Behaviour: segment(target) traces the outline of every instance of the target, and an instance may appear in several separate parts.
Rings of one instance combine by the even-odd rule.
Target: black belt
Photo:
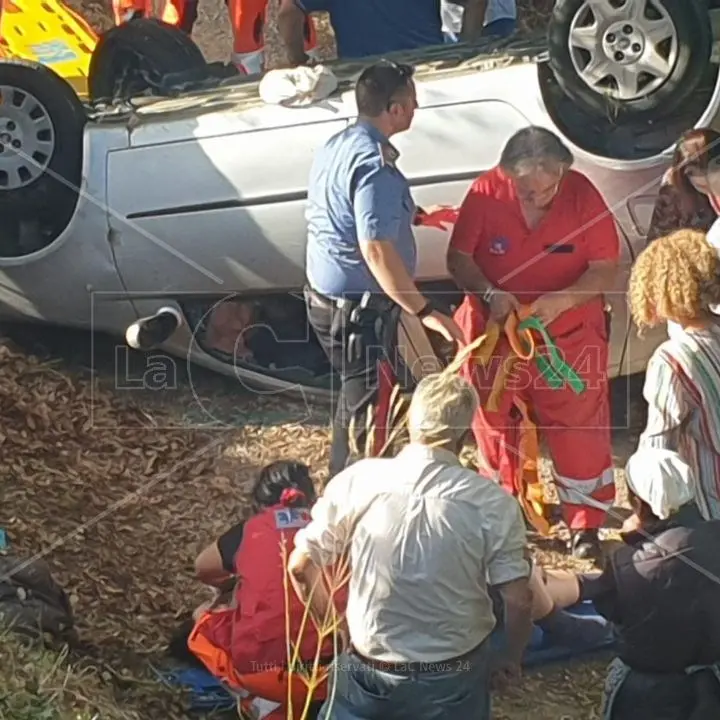
[[[316,304],[328,307],[353,307],[362,304],[365,294],[361,295],[349,295],[339,299],[330,297],[323,294],[306,285],[305,291]],[[372,293],[363,305],[369,309],[379,312],[386,312],[390,310],[394,307],[393,301],[382,293]]]
[[[343,307],[346,303],[355,302],[360,302],[358,301],[352,301],[344,299],[337,299],[326,296],[314,290],[310,287],[306,285],[305,289],[306,295],[309,296],[313,303],[320,306],[329,308],[334,307]]]
[[[479,645],[462,654],[445,660],[421,662],[414,661],[398,662],[391,662],[368,658],[360,653],[351,645],[349,649],[350,653],[358,659],[360,663],[380,672],[402,675],[407,674],[456,672],[467,671],[469,667],[469,657],[479,649]]]

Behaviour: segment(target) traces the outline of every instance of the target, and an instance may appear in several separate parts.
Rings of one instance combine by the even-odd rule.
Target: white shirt
[[[442,28],[443,32],[459,35],[462,29],[463,6],[448,0],[441,0],[441,15],[443,26]],[[497,20],[504,19],[517,19],[516,0],[488,0],[484,22],[485,26]]]
[[[331,565],[349,548],[350,574],[347,619],[352,644],[360,654],[375,660],[391,662],[438,662],[464,654],[481,644],[493,631],[495,619],[487,588],[529,576],[529,565],[525,557],[526,533],[518,502],[495,483],[462,466],[452,452],[411,443],[392,459],[373,458],[360,460],[332,479],[312,511],[312,522],[295,536],[295,547],[306,552],[317,565]]]

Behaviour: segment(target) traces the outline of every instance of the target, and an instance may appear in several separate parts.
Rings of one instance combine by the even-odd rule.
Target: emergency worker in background
[[[305,621],[306,611],[302,603],[286,585],[286,569],[288,558],[293,548],[295,534],[310,521],[310,509],[316,497],[308,466],[295,461],[278,461],[263,467],[251,492],[252,516],[244,522],[237,523],[201,552],[195,563],[196,576],[201,582],[220,591],[217,601],[203,604],[194,612],[195,624],[187,642],[188,648],[213,675],[237,691],[241,689],[258,698],[284,704],[288,696],[287,650],[288,639],[299,645],[299,660],[311,666],[318,655],[322,664],[328,664],[333,659],[333,640],[327,637],[320,648],[318,632],[313,624]],[[338,613],[345,610],[346,590],[330,588]],[[300,708],[305,703],[306,688],[293,682],[293,703]],[[222,591],[233,584],[232,596],[223,603]],[[287,712],[278,712],[269,717],[287,717]],[[285,623],[289,621],[289,638]]]
[[[268,0],[225,0],[229,15],[233,36],[232,62],[241,73],[250,75],[262,73],[264,69],[264,51],[268,4]],[[134,17],[155,17],[190,34],[197,19],[198,9],[198,0],[164,0],[157,9],[152,0],[113,0],[113,11],[115,24],[119,25],[130,20]],[[314,24],[309,16],[305,16],[299,30],[303,52],[312,58],[317,45],[317,39]]]
[[[526,404],[545,439],[554,468],[554,478],[566,521],[572,532],[571,550],[579,557],[591,557],[599,552],[597,532],[607,513],[597,505],[614,499],[614,478],[611,447],[609,397],[607,380],[608,340],[603,294],[613,290],[619,254],[619,239],[614,219],[599,192],[585,176],[571,169],[574,157],[557,136],[543,128],[529,127],[518,132],[506,143],[499,165],[476,180],[462,204],[448,250],[448,269],[458,285],[468,293],[456,316],[468,342],[481,335],[490,319],[503,326],[510,312],[523,308],[543,322],[567,364],[584,380],[585,390],[577,395],[566,382],[559,390],[550,387],[532,359],[508,385],[495,412],[479,410],[473,428],[482,461],[498,472],[505,487],[512,489],[518,458],[516,397]],[[486,370],[467,364],[484,406],[493,382]],[[506,361],[509,347],[502,336],[490,366],[490,375]]]
[[[410,127],[417,104],[412,67],[382,61],[363,70],[355,89],[359,121],[331,138],[315,154],[309,181],[306,216],[308,223],[305,296],[309,321],[340,380],[333,426],[330,467],[331,477],[346,466],[349,455],[349,422],[354,415],[364,427],[365,414],[375,400],[379,381],[377,356],[382,355],[382,326],[397,305],[450,342],[461,339],[461,331],[451,318],[437,311],[415,286],[416,248],[412,227],[416,212],[408,182],[396,165],[399,154],[389,139]]]
[[[114,20],[116,25],[127,22],[135,17],[156,18],[181,29],[186,33],[190,34],[197,16],[197,0],[163,0],[156,9],[154,0],[113,0],[112,4]]]

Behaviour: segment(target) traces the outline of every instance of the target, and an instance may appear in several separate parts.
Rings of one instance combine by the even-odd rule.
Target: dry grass
[[[166,690],[153,684],[147,684],[144,695],[148,704],[138,701],[136,710],[119,703],[109,670],[85,661],[73,660],[66,650],[52,652],[3,630],[0,634],[0,662],[2,669],[0,676],[0,720],[143,720],[151,716],[145,712],[163,712],[156,717],[177,717],[172,707],[180,707],[176,698]],[[164,715],[169,709],[171,714]]]

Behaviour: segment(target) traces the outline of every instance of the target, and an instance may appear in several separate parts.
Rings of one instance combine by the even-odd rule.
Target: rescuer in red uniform
[[[505,487],[512,489],[518,461],[518,414],[513,402],[517,397],[526,404],[546,441],[554,469],[554,478],[566,521],[572,532],[571,550],[578,557],[591,557],[599,551],[597,531],[607,515],[597,502],[610,504],[614,496],[607,373],[608,339],[603,294],[613,290],[619,254],[619,239],[615,221],[599,192],[585,176],[571,169],[573,155],[557,136],[544,128],[528,127],[515,134],[504,147],[499,166],[477,178],[463,202],[451,239],[447,258],[450,274],[467,294],[455,317],[468,342],[482,335],[490,318],[502,325],[512,311],[524,308],[542,321],[567,363],[585,382],[585,391],[578,394],[566,384],[559,390],[550,387],[532,359],[515,367],[495,412],[479,410],[473,426],[481,460],[498,472]],[[491,364],[483,369],[469,362],[466,368],[484,403],[492,387],[493,375],[508,356],[508,343],[501,337]]]
[[[205,604],[195,611],[195,626],[188,639],[188,647],[208,670],[235,690],[244,690],[254,696],[284,703],[288,694],[287,684],[292,680],[287,671],[288,641],[299,648],[299,660],[310,668],[317,657],[323,665],[333,660],[333,635],[327,636],[318,650],[319,638],[314,624],[307,619],[307,611],[289,584],[286,574],[287,560],[293,549],[295,533],[310,522],[309,508],[316,498],[308,467],[301,463],[281,461],[264,467],[252,492],[253,514],[248,520],[232,527],[199,555],[196,561],[196,576],[205,584],[218,588],[226,587],[228,580],[236,580],[230,605]],[[296,677],[293,682],[294,705],[302,709],[307,688]],[[344,613],[346,590],[330,587],[338,611]],[[280,710],[278,717],[287,717]]]

